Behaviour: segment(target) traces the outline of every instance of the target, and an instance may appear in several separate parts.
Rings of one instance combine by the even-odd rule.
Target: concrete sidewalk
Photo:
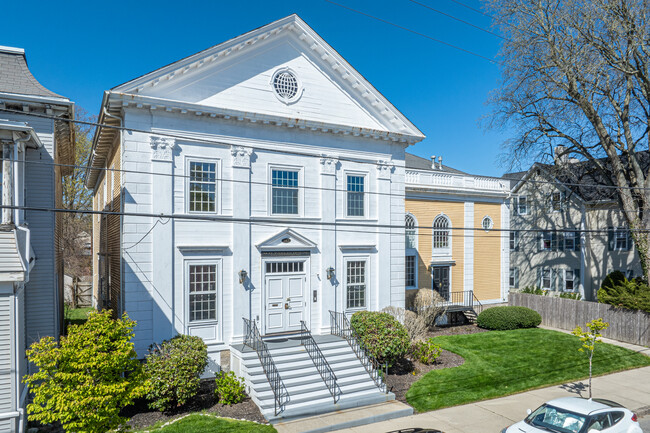
[[[373,424],[353,428],[341,431],[379,433],[410,428],[429,428],[441,430],[445,433],[484,433],[492,432],[499,433],[501,429],[525,418],[527,409],[535,409],[546,401],[561,397],[572,396],[588,397],[588,380],[584,380],[525,392],[505,397],[458,406]],[[650,412],[650,366],[593,378],[593,396],[613,400],[640,414]],[[605,342],[650,355],[650,348],[604,339]]]

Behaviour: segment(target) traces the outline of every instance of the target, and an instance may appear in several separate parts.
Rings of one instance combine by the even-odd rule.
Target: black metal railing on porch
[[[448,309],[449,310],[455,307],[460,308],[464,307],[469,309],[473,309],[474,305],[474,301],[476,298],[474,295],[472,290],[466,290],[464,291],[456,291],[448,292],[444,298],[445,300],[439,303],[439,305]]]
[[[305,348],[333,398],[335,403],[337,402],[340,396],[341,392],[337,382],[337,378],[335,374],[318,346],[305,322],[301,320],[301,343]]]
[[[265,342],[262,340],[261,335],[257,327],[256,322],[243,318],[244,324],[244,344],[255,350],[257,354],[264,372],[269,382],[272,391],[274,395],[274,407],[276,416],[283,410],[285,405],[289,402],[289,395]]]
[[[348,343],[357,357],[379,389],[383,392],[389,392],[381,374],[387,374],[387,364],[382,365],[373,357],[367,353],[361,342],[362,341],[357,334],[351,327],[348,319],[344,313],[336,312],[330,310],[331,334],[344,338]],[[380,372],[382,368],[384,372]]]

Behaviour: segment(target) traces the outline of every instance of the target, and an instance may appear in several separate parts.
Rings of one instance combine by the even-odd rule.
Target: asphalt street
[[[650,414],[644,416],[639,418],[639,423],[644,432],[649,433],[650,433]]]

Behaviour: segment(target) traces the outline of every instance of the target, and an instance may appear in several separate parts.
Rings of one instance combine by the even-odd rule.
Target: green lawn
[[[577,337],[559,332],[535,328],[509,331],[495,331],[464,335],[441,336],[434,339],[442,348],[461,355],[466,361],[461,367],[430,371],[412,386],[406,394],[407,400],[416,410],[422,412],[511,394],[530,389],[581,379],[588,377],[588,360],[586,354],[578,351],[580,343]],[[637,367],[650,365],[650,357],[614,345],[598,344],[594,356],[594,376]]]
[[[276,432],[275,428],[269,425],[263,425],[251,422],[221,418],[211,415],[197,414],[193,414],[166,426],[159,426],[148,429],[137,431],[143,433],[147,433],[151,432],[160,433],[237,433],[262,432],[270,433]]]
[[[87,319],[87,315],[90,311],[94,311],[95,309],[91,307],[85,307],[83,308],[66,308],[65,313],[65,317],[67,325],[76,325],[85,323]]]

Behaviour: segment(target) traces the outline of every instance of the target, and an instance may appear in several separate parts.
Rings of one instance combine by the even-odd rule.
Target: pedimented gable
[[[330,125],[340,125],[374,131],[402,134],[422,139],[422,133],[355,70],[298,17],[293,15],[177,62],[113,89],[117,92],[135,94],[160,100],[176,101],[244,113],[256,113],[262,116],[276,116],[289,119],[298,119]],[[282,92],[287,90],[287,82],[279,91],[273,76],[284,71],[293,76],[296,81],[288,83],[290,91],[296,90],[296,98],[283,98]]]
[[[259,244],[257,244],[257,248],[260,250],[310,250],[318,248],[314,242],[291,229],[286,229]]]

